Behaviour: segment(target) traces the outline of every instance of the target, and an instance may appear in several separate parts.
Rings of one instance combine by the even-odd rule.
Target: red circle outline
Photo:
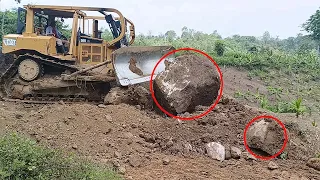
[[[223,82],[222,73],[218,65],[215,61],[214,59],[204,52],[200,50],[192,48],[181,48],[179,49],[175,49],[162,56],[153,69],[150,79],[150,89],[151,95],[155,103],[161,111],[171,117],[182,120],[194,120],[202,117],[206,115],[211,111],[213,110],[220,100],[222,96],[223,86]],[[201,54],[210,59],[217,69],[220,77],[220,90],[217,98],[213,105],[211,105],[209,109],[205,112],[199,115],[190,117],[184,117],[176,116],[170,113],[163,108],[158,102],[155,96],[153,89],[153,78],[155,71],[157,67],[160,63],[163,60],[168,56],[176,52],[180,52],[178,51],[193,51]]]
[[[267,115],[262,115],[254,118],[246,125],[244,132],[244,137],[243,135],[244,143],[245,147],[248,152],[255,157],[259,159],[266,160],[270,160],[275,158],[281,154],[284,150],[288,141],[288,135],[285,126],[280,120],[275,117]],[[254,122],[262,118],[269,119],[271,119],[277,122],[282,128],[284,132],[284,136],[285,140],[283,145],[281,149],[275,154],[271,156],[265,157],[267,156],[262,156],[256,155],[256,154],[252,152],[247,143],[246,136],[247,132],[249,128],[252,124]]]

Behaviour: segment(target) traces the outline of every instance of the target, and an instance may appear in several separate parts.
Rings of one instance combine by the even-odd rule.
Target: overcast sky
[[[261,36],[263,32],[268,30],[272,36],[278,36],[281,38],[286,38],[290,36],[294,36],[302,31],[300,27],[320,6],[320,0],[90,0],[57,0],[53,1],[41,0],[22,0],[22,4],[26,4],[30,3],[39,5],[46,4],[57,5],[103,7],[115,8],[122,12],[122,14],[130,19],[134,22],[136,28],[136,32],[147,33],[150,31],[154,34],[164,33],[168,30],[175,30],[179,35],[183,26],[205,32],[210,33],[216,30],[224,37],[230,36],[235,34]],[[1,10],[17,7],[23,5],[18,5],[12,0],[1,0]]]

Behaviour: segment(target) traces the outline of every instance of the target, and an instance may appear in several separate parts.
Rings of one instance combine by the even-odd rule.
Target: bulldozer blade
[[[126,86],[145,82],[150,80],[152,72],[158,61],[166,54],[175,49],[171,46],[138,46],[136,47],[132,46],[130,47],[124,47],[117,50],[113,52],[113,63],[118,82],[123,86]],[[174,58],[174,53],[168,56],[158,64],[153,76],[153,80],[156,76],[156,75],[165,70],[165,61],[173,62]]]

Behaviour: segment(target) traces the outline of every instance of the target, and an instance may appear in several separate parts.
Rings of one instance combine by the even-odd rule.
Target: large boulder
[[[178,114],[186,112],[190,112],[194,111],[195,107],[199,105],[208,106],[212,105],[216,99],[218,95],[220,87],[220,80],[219,75],[215,66],[209,59],[195,55],[189,55],[184,55],[177,57],[174,61],[170,63],[166,62],[166,70],[158,74],[155,79],[153,85],[155,93],[157,100],[162,107],[166,110],[172,114]]]
[[[276,121],[265,119],[264,119],[257,122],[250,126],[247,132],[246,138],[248,146],[251,148],[262,151],[270,155],[273,155],[280,151],[284,143],[285,138],[284,137],[284,132],[282,128]]]

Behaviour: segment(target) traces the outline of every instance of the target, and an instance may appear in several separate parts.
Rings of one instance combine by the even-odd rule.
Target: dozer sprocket
[[[20,63],[24,60],[32,60],[38,62],[41,66],[45,66],[48,68],[46,69],[57,68],[63,71],[67,71],[71,73],[79,71],[78,67],[39,56],[26,54],[18,56],[15,61],[13,56],[9,59],[2,59],[1,63],[2,62],[6,62],[5,65],[6,65],[4,73],[1,74],[0,81],[0,95],[2,100],[11,101],[15,101],[31,103],[52,103],[63,100],[65,102],[97,101],[102,100],[99,93],[103,92],[107,92],[109,89],[108,84],[99,82],[91,83],[93,82],[73,81],[63,81],[61,78],[61,74],[57,74],[53,75],[41,72],[41,77],[36,80],[29,82],[23,80],[19,77],[18,72],[18,67]]]

